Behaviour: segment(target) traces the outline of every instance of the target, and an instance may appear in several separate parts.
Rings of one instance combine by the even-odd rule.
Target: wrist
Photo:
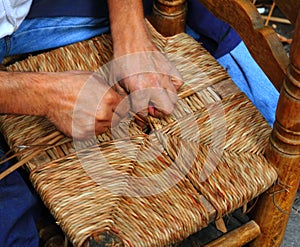
[[[129,26],[131,27],[126,27],[122,32],[120,31],[115,31],[115,33],[112,33],[113,43],[114,55],[120,55],[118,56],[124,55],[130,53],[145,51],[154,49],[154,46],[152,42],[151,37],[144,21],[143,19],[142,23],[131,25]]]

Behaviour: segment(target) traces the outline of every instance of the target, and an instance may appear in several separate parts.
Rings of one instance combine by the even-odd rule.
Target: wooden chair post
[[[187,5],[186,0],[155,0],[153,6],[153,12],[149,19],[152,24],[157,30],[160,33],[165,36],[171,36],[185,31]]]
[[[287,72],[287,77],[282,88],[276,115],[276,120],[270,140],[270,144],[266,151],[266,156],[271,163],[275,166],[278,172],[278,183],[271,188],[261,198],[254,212],[254,220],[260,225],[262,234],[253,242],[251,246],[259,247],[266,246],[279,246],[282,241],[299,182],[300,172],[300,15],[298,15],[293,42],[291,48],[291,63]]]

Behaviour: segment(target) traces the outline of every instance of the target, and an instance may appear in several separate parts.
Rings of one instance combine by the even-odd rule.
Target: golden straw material
[[[207,105],[207,109],[202,109],[175,121],[161,128],[162,125],[157,125],[159,130],[156,134],[163,144],[164,148],[182,171],[186,174],[197,190],[201,192],[205,197],[216,209],[219,217],[242,206],[257,196],[275,181],[277,175],[274,169],[268,164],[263,155],[270,131],[269,127],[261,115],[257,114],[256,110],[252,104],[246,99],[245,94],[240,94],[222,99],[222,109],[218,110],[219,104],[217,100],[215,104]],[[217,116],[220,121],[214,121]]]
[[[207,224],[208,216],[200,196],[188,179],[176,168],[171,168],[171,175],[183,178],[177,183],[155,193],[155,186],[159,189],[163,187],[170,178],[165,174],[148,182],[149,175],[159,174],[173,163],[164,151],[157,158],[148,156],[153,152],[143,152],[149,148],[146,140],[143,140],[137,153],[136,161],[129,159],[127,153],[132,151],[128,146],[128,141],[115,142],[92,149],[82,150],[78,155],[84,154],[79,162],[76,156],[68,156],[58,161],[38,168],[30,174],[35,186],[63,229],[68,235],[76,246],[80,246],[94,233],[101,233],[107,231],[116,233],[127,245],[131,246],[140,243],[146,246],[164,246],[172,241],[177,242],[189,236],[191,232],[195,232]],[[139,196],[140,191],[154,193],[153,195]],[[133,145],[132,148],[136,150],[137,146]],[[94,179],[88,178],[89,173]],[[140,181],[143,177],[146,181]],[[86,163],[81,166],[80,162]],[[133,182],[134,177],[138,180]]]
[[[243,93],[239,93],[222,99],[218,99],[202,107],[197,108],[188,114],[178,115],[175,117],[178,108],[175,109],[174,113],[162,119],[157,119],[151,118],[151,120],[155,129],[168,135],[180,137],[182,139],[199,143],[209,146],[214,142],[224,149],[236,152],[248,152],[256,154],[263,154],[265,150],[271,130],[270,128],[264,119],[257,111],[251,102],[246,97]],[[199,96],[196,93],[195,98]]]
[[[32,183],[64,232],[75,246],[87,246],[95,242],[109,246],[168,246],[178,243],[205,227],[210,222],[227,214],[244,205],[271,186],[277,177],[275,170],[270,166],[264,156],[264,152],[271,129],[249,100],[235,86],[226,72],[204,48],[186,34],[181,34],[167,38],[163,37],[150,27],[153,41],[180,72],[185,83],[178,93],[179,98],[173,113],[160,119],[147,117],[148,128],[143,130],[134,122],[135,118],[132,112],[116,127],[92,139],[82,142],[76,142],[60,133],[49,121],[41,117],[0,115],[0,128],[12,150],[16,152],[21,164],[26,163]],[[112,59],[112,43],[109,34],[31,57],[7,67],[8,71],[50,71],[83,70],[97,71],[105,78],[109,78],[109,67],[104,65]]]

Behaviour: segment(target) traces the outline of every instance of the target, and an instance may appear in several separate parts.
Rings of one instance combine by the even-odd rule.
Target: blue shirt
[[[83,17],[90,17],[99,18],[108,17],[108,7],[107,0],[33,0],[31,8],[27,18],[46,17],[60,17],[64,16]],[[145,14],[149,14],[152,8],[152,0],[143,0],[144,7],[145,11]],[[122,4],[122,1],[119,2]]]
[[[187,24],[199,35],[198,40],[215,58],[219,58],[228,53],[236,47],[241,41],[239,35],[226,23],[222,21],[217,18],[202,5],[200,4],[198,0],[188,0],[188,5]]]

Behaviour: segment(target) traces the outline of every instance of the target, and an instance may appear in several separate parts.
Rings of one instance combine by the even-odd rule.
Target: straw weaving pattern
[[[206,226],[210,221],[223,216],[246,204],[273,184],[277,177],[275,170],[268,163],[263,154],[271,131],[267,124],[246,96],[237,89],[227,74],[204,48],[187,35],[183,34],[168,38],[163,37],[150,27],[153,41],[175,66],[181,74],[185,84],[178,93],[179,100],[172,114],[161,119],[148,117],[148,130],[142,130],[129,116],[116,127],[97,137],[96,141],[90,140],[79,143],[75,143],[56,129],[52,123],[41,117],[4,115],[0,116],[0,128],[11,148],[30,173],[30,178],[38,193],[74,246],[88,246],[94,240],[110,246],[168,246],[178,243]],[[97,71],[107,79],[109,71],[104,65],[112,59],[112,44],[109,34],[27,58],[8,67],[8,71],[26,71],[45,72],[75,70]]]

